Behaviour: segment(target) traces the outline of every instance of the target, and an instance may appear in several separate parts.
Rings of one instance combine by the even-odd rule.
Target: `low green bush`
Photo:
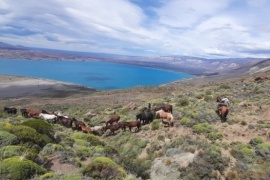
[[[39,154],[43,156],[46,156],[51,155],[55,152],[59,151],[63,151],[64,149],[64,147],[59,144],[47,143],[49,144],[46,144],[40,152]]]
[[[0,149],[0,160],[7,158],[9,158],[15,156],[23,156],[28,159],[33,161],[37,158],[38,154],[38,151],[35,149],[27,148],[23,146],[13,145],[9,145],[11,146],[6,146]]]
[[[179,100],[178,99],[177,105],[180,106],[188,106],[189,105],[189,101],[188,98],[183,98]]]
[[[99,145],[103,146],[106,144],[99,139],[99,138],[92,134],[87,134],[87,141],[90,142],[91,146],[98,146]]]
[[[52,126],[52,125],[44,121],[42,121],[38,119],[31,119],[33,120],[29,120],[22,123],[22,125],[30,127],[36,130],[37,132],[41,134],[45,134],[49,136],[49,137],[52,136],[53,131]]]
[[[210,133],[213,129],[212,125],[206,122],[207,123],[200,123],[193,126],[192,127],[192,128],[194,132],[199,134],[202,133]]]
[[[238,159],[239,160],[245,163],[252,163],[255,159],[256,155],[255,157],[255,152],[250,146],[243,144],[240,143],[240,144],[235,145],[230,151],[231,155]]]
[[[31,178],[35,176],[36,175],[40,175],[45,173],[46,171],[47,170],[37,164],[27,159],[19,157],[20,156],[15,156],[10,158],[5,159],[1,162],[0,163],[0,169],[1,179],[23,180],[26,180]]]
[[[207,138],[213,141],[218,140],[218,139],[221,140],[223,139],[223,136],[221,132],[217,132],[213,131],[215,132],[209,132],[211,133],[207,134]]]
[[[158,130],[160,126],[160,121],[157,119],[153,120],[153,122],[151,124],[151,130]]]
[[[259,144],[263,143],[263,139],[260,137],[256,137],[252,139],[251,139],[249,143],[254,146],[258,145]]]
[[[16,144],[18,141],[18,140],[17,136],[13,134],[3,130],[0,130],[0,148],[8,145]]]
[[[265,160],[270,161],[270,143],[261,143],[257,145],[255,149],[256,154],[260,156]]]
[[[51,143],[52,141],[53,140],[46,135],[47,134],[41,134],[39,133],[34,129],[30,127],[22,125],[18,125],[6,124],[7,125],[3,128],[7,131],[17,136],[19,143],[26,144],[30,146],[37,145],[40,147],[42,147],[46,145],[47,143]]]
[[[125,170],[118,165],[112,160],[110,158],[104,157],[97,157],[89,164],[84,167],[86,168],[83,168],[82,173],[85,176],[91,177],[95,179],[120,179],[125,177],[126,175],[126,174]]]

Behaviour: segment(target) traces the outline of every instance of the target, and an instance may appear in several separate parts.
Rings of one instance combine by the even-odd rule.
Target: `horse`
[[[9,114],[16,114],[17,113],[17,109],[13,107],[4,107],[4,111],[5,111]]]
[[[86,126],[84,122],[82,121],[77,120],[76,118],[72,118],[73,122],[75,126],[75,129],[79,131],[82,130],[81,126]]]
[[[158,114],[161,120],[166,119],[169,124],[169,127],[172,127],[174,124],[173,119],[173,115],[171,113],[167,112],[165,112],[165,111],[161,109],[161,110],[156,111],[156,117]]]
[[[151,111],[150,109],[146,109],[141,112],[141,113],[136,115],[136,120],[138,120],[142,121],[142,124],[147,124],[153,121],[154,117],[154,115]]]
[[[173,113],[173,106],[169,104],[160,106],[154,108],[154,111],[157,111],[162,109],[163,111]]]
[[[121,128],[123,130],[125,128],[125,124],[121,122],[119,123],[112,124],[104,127],[103,126],[103,130],[104,134],[109,128],[111,132],[111,134],[115,134],[113,133]]]
[[[105,123],[107,127],[110,123],[111,126],[115,121],[116,123],[120,120],[120,116],[118,115],[113,115],[113,117],[112,115],[110,119],[101,121],[101,123]]]
[[[24,109],[20,109],[20,111],[22,115],[22,116],[27,117],[28,116],[27,113],[27,109],[23,108]]]
[[[92,126],[94,127],[90,127],[91,132],[94,134],[101,135],[103,131],[103,126]]]
[[[72,127],[73,119],[64,117],[65,116],[58,116],[58,120],[57,120],[59,124],[64,126],[68,128],[71,128]]]
[[[38,110],[26,109],[27,116],[25,117],[39,117],[39,114],[42,112]]]
[[[227,120],[227,116],[229,112],[229,110],[228,106],[224,105],[223,105],[219,107],[219,111],[218,109],[217,112],[220,118],[221,118],[221,122],[226,122]]]
[[[127,127],[129,128],[130,132],[133,132],[131,131],[132,127],[137,127],[137,131],[139,131],[141,126],[141,122],[137,120],[135,120],[128,122],[124,122],[124,128]]]
[[[85,125],[86,124],[79,124],[79,128],[83,131],[82,132],[86,133],[90,133],[91,132],[91,128],[90,127]]]
[[[59,117],[54,114],[49,114],[41,113],[40,112],[39,117],[43,118],[43,119],[48,121],[50,123],[56,123],[56,122],[58,118]]]

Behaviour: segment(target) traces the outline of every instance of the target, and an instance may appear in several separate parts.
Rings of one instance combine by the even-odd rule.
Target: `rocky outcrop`
[[[179,179],[180,173],[179,168],[187,167],[193,160],[195,156],[195,154],[181,150],[181,149],[172,148],[167,150],[166,155],[163,157],[157,158],[153,161],[151,169],[151,179],[159,180],[170,179],[170,180]]]

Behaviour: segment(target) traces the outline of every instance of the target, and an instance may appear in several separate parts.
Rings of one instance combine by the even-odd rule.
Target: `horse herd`
[[[139,114],[136,115],[136,119],[128,122],[120,121],[120,115],[112,115],[109,119],[99,122],[106,124],[103,126],[88,126],[82,121],[75,118],[71,118],[67,116],[62,115],[61,113],[49,112],[45,110],[24,109],[20,109],[21,114],[26,118],[30,118],[30,117],[43,119],[50,123],[55,124],[59,124],[68,128],[74,128],[79,131],[86,133],[91,133],[100,135],[100,134],[104,133],[109,129],[111,134],[113,134],[119,129],[126,130],[127,127],[132,133],[132,127],[137,129],[134,131],[139,131],[142,125],[151,123],[155,118],[159,118],[162,123],[169,125],[170,128],[174,125],[172,112],[173,108],[172,105],[165,105],[157,107],[151,109],[151,104],[148,104],[148,106],[141,109]],[[10,114],[17,114],[17,109],[13,107],[4,107],[4,111]]]

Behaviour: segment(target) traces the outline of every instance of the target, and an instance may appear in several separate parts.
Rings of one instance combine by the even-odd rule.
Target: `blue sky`
[[[94,52],[130,55],[148,56],[171,55],[180,55],[213,58],[256,57],[270,58],[270,15],[269,10],[270,4],[270,0],[0,0],[0,41],[16,45],[77,51]]]

